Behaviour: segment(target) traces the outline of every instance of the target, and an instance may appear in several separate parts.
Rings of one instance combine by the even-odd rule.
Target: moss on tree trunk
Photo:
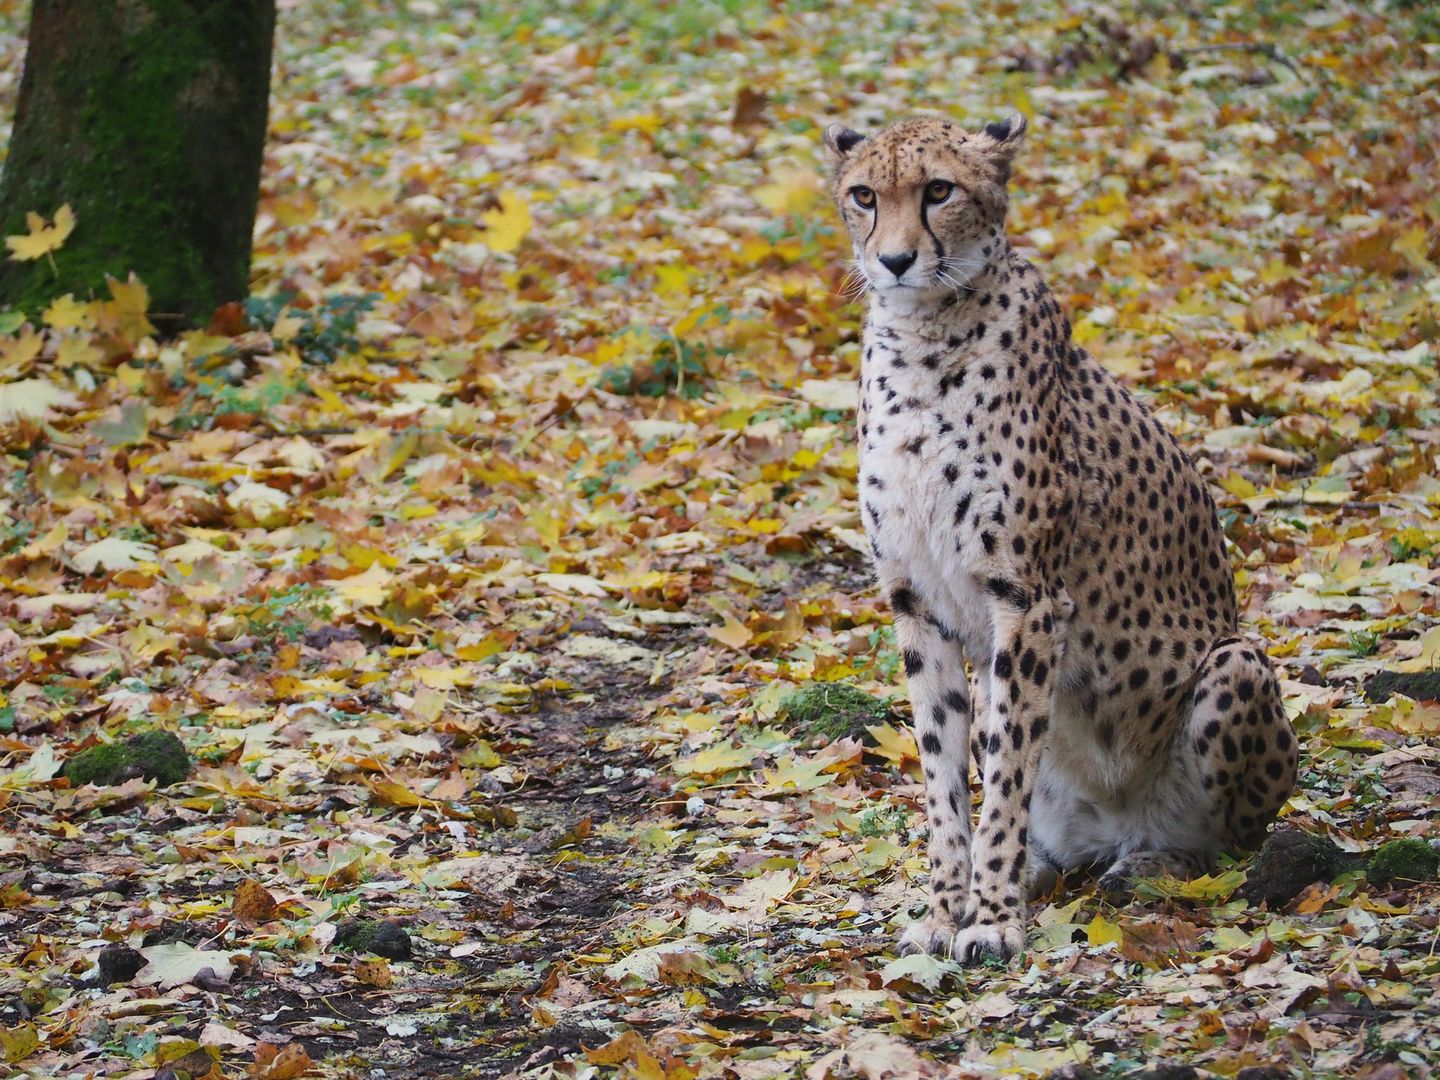
[[[0,309],[13,306],[33,315],[58,295],[105,296],[105,278],[135,272],[150,289],[151,308],[172,326],[205,321],[218,305],[247,295],[250,251],[266,125],[275,0],[35,0],[14,128],[0,183],[0,236],[24,233],[27,211],[50,217],[63,203],[72,205],[79,223],[50,266],[47,260],[0,262]]]

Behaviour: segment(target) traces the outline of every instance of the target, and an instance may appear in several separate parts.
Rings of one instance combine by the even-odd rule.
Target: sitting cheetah
[[[931,908],[900,939],[907,950],[950,951],[966,963],[1022,949],[1025,901],[1059,870],[1099,864],[1106,889],[1144,875],[1202,873],[1222,849],[1256,844],[1294,787],[1297,748],[1267,655],[1238,637],[1236,601],[1215,507],[1193,464],[1170,434],[1071,338],[1069,323],[1034,267],[1011,250],[1004,232],[1009,172],[1027,122],[1018,114],[974,133],[938,117],[902,121],[869,138],[835,124],[825,133],[835,193],[870,299],[859,386],[860,502],[880,586],[892,607],[907,676],[927,793]],[[982,785],[982,807],[972,840],[969,776],[971,754]]]

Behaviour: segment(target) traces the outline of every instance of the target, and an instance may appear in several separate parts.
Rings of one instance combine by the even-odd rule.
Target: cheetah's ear
[[[981,146],[988,139],[991,143],[989,153],[999,160],[1000,180],[1002,184],[1009,180],[1011,163],[1022,141],[1028,126],[1027,120],[1023,114],[1015,113],[1004,120],[993,122],[985,126],[982,133]]]
[[[1023,138],[1029,124],[1022,113],[1015,113],[1005,119],[987,124],[983,131],[999,148],[1007,150],[1009,155],[1013,155]]]
[[[824,139],[827,155],[832,166],[838,166],[853,148],[866,139],[863,135],[850,129],[839,123],[834,123],[825,128]]]

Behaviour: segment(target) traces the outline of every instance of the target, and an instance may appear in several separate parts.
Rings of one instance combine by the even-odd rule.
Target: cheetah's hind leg
[[[1236,851],[1256,847],[1294,788],[1299,748],[1284,710],[1278,683],[1268,657],[1257,647],[1234,637],[1215,644],[1197,674],[1187,723],[1177,734],[1165,783],[1169,813],[1154,815],[1145,824],[1141,849],[1124,854],[1104,873],[1099,884],[1105,892],[1130,892],[1137,878],[1166,875],[1187,878],[1208,872],[1220,850]]]

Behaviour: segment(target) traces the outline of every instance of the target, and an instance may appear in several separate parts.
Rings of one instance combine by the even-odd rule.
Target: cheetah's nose
[[[917,255],[915,251],[905,253],[884,255],[879,255],[879,261],[898,278],[904,275],[905,271],[915,262]]]

